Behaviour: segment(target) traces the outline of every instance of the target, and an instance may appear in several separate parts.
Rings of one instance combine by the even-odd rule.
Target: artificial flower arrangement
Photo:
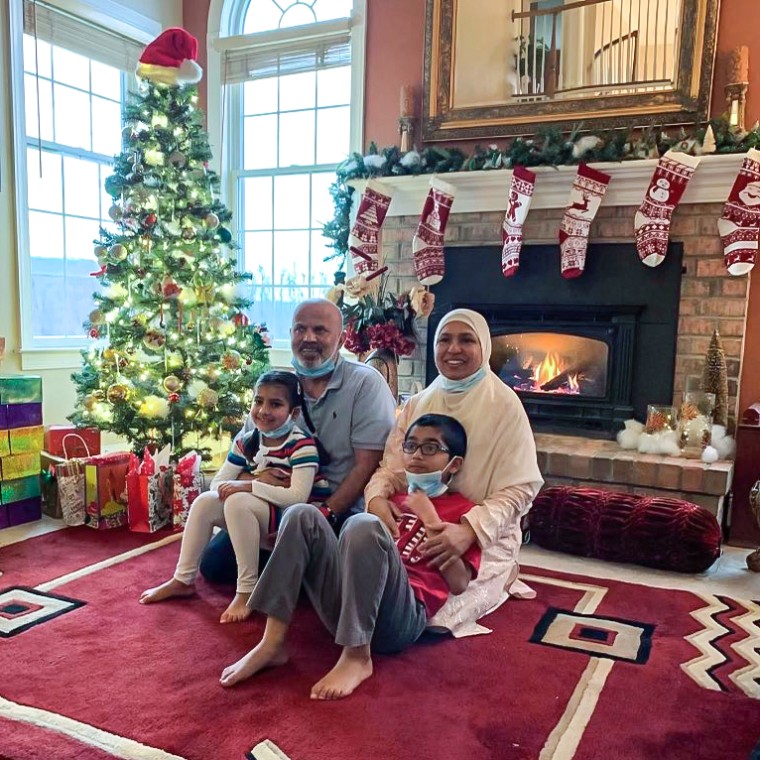
[[[341,310],[346,333],[345,348],[360,357],[376,350],[391,351],[396,357],[409,356],[415,349],[418,337],[415,331],[416,319],[425,318],[432,312],[435,298],[424,286],[416,285],[408,293],[397,295],[387,291],[388,267],[383,267],[375,272],[357,275],[346,280],[344,272],[336,272],[334,287],[327,293],[327,298],[337,304]]]

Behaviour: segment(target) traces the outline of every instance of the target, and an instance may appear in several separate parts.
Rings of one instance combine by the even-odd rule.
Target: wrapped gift
[[[8,428],[7,415],[7,404],[0,404],[0,430],[4,430]]]
[[[14,376],[0,377],[0,404],[22,404],[42,401],[42,381],[40,376],[34,376],[18,375]]]
[[[70,526],[84,525],[85,521],[85,460],[62,460],[55,465],[54,471],[57,497],[57,503],[60,507],[61,516],[66,524]]]
[[[38,451],[31,453],[19,454],[0,457],[0,480],[10,480],[39,474],[40,470],[40,455]]]
[[[0,457],[4,457],[10,455],[10,440],[9,431],[5,429],[0,429]]]
[[[175,466],[173,480],[172,520],[174,531],[183,530],[189,510],[193,502],[201,493],[203,482],[200,470],[201,462],[201,456],[193,451],[183,456]]]
[[[11,526],[10,525],[8,510],[8,505],[0,505],[0,530]]]
[[[133,531],[151,533],[169,524],[172,516],[173,480],[172,470],[169,461],[172,448],[168,445],[153,457],[146,447],[142,461],[136,455],[130,455],[130,463],[127,478],[128,516],[129,529]]]
[[[17,403],[6,405],[7,424],[8,428],[12,429],[22,427],[27,427],[38,426],[42,424],[42,404],[38,402],[33,403]]]
[[[8,480],[0,482],[0,503],[5,505],[16,502],[41,496],[41,490],[40,477],[37,475],[12,480]]]
[[[40,426],[22,427],[12,429],[8,432],[10,444],[10,454],[18,454],[39,452],[43,449],[44,441],[44,428]]]
[[[101,431],[96,427],[78,428],[73,425],[53,425],[45,428],[45,442],[44,449],[51,454],[69,459],[99,455],[101,451]]]
[[[96,529],[108,529],[124,526],[127,522],[127,496],[126,481],[130,458],[130,454],[125,452],[85,458],[85,524]]]
[[[41,498],[38,496],[32,498],[12,503],[3,507],[7,510],[9,526],[13,526],[22,524],[41,519]]]

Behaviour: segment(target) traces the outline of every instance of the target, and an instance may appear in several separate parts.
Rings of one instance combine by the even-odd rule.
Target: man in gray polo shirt
[[[327,501],[328,519],[337,526],[349,515],[364,510],[362,495],[364,488],[381,460],[386,439],[393,426],[395,417],[395,402],[386,383],[377,371],[365,365],[343,359],[339,354],[344,338],[341,312],[336,305],[322,298],[302,302],[295,311],[291,328],[292,363],[303,387],[308,409],[316,434],[332,459],[323,469],[333,492]],[[220,582],[235,579],[237,570],[232,546],[226,531],[222,531],[213,539],[205,553],[201,565],[201,572],[208,580]],[[247,418],[243,430],[250,429],[251,421]]]

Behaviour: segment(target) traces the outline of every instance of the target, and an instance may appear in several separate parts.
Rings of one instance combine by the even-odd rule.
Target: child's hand
[[[256,479],[265,484],[287,488],[291,486],[291,481],[290,474],[276,468],[269,468],[257,474]]]
[[[407,496],[404,505],[426,525],[441,522],[433,504],[425,492],[420,490],[415,490]]]
[[[228,481],[220,484],[217,490],[220,500],[223,502],[234,493],[240,492],[251,493],[251,488],[250,481],[246,482],[234,481]]]

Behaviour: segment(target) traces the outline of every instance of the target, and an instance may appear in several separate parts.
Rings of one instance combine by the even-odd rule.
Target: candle
[[[741,83],[749,82],[749,50],[747,46],[741,46],[732,50],[729,55],[728,66],[728,84]]]
[[[402,118],[413,117],[415,113],[415,95],[413,86],[409,85],[405,85],[401,87],[400,94],[400,117]]]

